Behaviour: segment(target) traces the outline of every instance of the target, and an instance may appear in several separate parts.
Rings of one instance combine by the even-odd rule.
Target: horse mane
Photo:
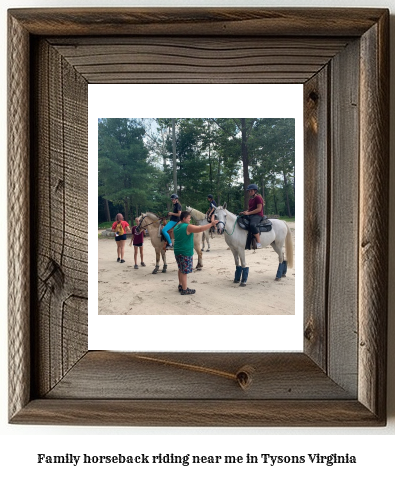
[[[149,226],[148,222],[151,221],[151,224],[154,220],[155,221],[155,225],[157,224],[159,227],[159,222],[156,222],[159,218],[157,215],[151,212],[147,212],[141,214],[140,218],[147,218],[143,227],[147,227],[145,226],[146,222]]]
[[[147,213],[143,214],[147,216],[152,220],[155,220],[160,218],[155,214],[151,212],[147,212]]]
[[[203,213],[195,209],[191,208],[191,212],[193,211],[195,213],[196,217],[197,220],[201,220],[206,218],[206,215]]]

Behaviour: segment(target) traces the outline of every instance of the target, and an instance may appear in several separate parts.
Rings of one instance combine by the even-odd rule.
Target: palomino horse
[[[236,222],[237,216],[227,210],[225,202],[224,206],[217,207],[215,211],[216,219],[218,219],[217,230],[219,234],[226,233],[225,240],[232,252],[234,256],[236,268],[234,282],[237,283],[241,281],[240,286],[246,286],[249,269],[246,265],[245,254],[245,248],[247,236],[247,231],[242,229]],[[286,276],[287,266],[293,268],[293,244],[290,230],[286,222],[281,220],[271,219],[272,225],[272,230],[268,232],[262,232],[260,235],[260,241],[263,247],[271,245],[279,257],[279,264],[275,281]],[[285,243],[286,255],[287,260],[284,260],[283,247]]]
[[[160,264],[160,256],[162,256],[163,264],[162,272],[167,273],[166,251],[164,247],[164,244],[161,240],[159,229],[162,219],[150,212],[148,212],[141,215],[137,231],[143,229],[147,229],[150,237],[152,246],[155,248],[156,256],[156,265],[152,273],[155,274],[158,272]],[[198,263],[195,269],[200,270],[203,266],[201,243],[201,233],[194,233],[194,248],[198,256]]]
[[[209,223],[205,214],[199,211],[188,206],[186,206],[186,211],[190,212],[191,213],[191,217],[196,221],[197,225],[205,225]],[[207,241],[207,251],[205,252],[210,252],[210,246],[209,233],[210,229],[205,231],[202,234],[202,252],[204,249],[205,245],[205,241]]]

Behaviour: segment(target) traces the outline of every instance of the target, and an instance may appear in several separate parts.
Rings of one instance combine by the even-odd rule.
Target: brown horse
[[[156,265],[152,273],[155,274],[158,272],[160,264],[160,256],[162,256],[163,266],[162,273],[168,272],[167,270],[165,243],[161,241],[159,229],[162,219],[150,212],[142,214],[139,219],[139,229],[147,229],[151,240],[151,243],[155,250],[156,254]],[[198,256],[198,263],[195,269],[200,270],[203,266],[203,256],[201,248],[202,233],[194,233],[194,248]]]

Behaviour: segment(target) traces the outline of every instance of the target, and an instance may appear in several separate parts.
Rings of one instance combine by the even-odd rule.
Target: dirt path
[[[189,296],[181,296],[178,291],[177,265],[172,251],[167,252],[167,273],[152,274],[155,264],[155,252],[147,236],[144,242],[144,261],[147,266],[134,269],[133,247],[129,247],[129,239],[126,246],[125,263],[121,264],[116,262],[116,246],[113,238],[98,238],[99,264],[98,291],[100,315],[198,315],[202,314],[213,315],[293,315],[295,311],[295,270],[289,268],[287,277],[278,282],[274,280],[278,265],[278,256],[270,246],[255,252],[246,250],[246,261],[250,269],[247,286],[243,287],[233,283],[235,268],[233,256],[222,236],[215,235],[211,242],[211,251],[203,254],[204,269],[192,273],[188,277],[188,287],[196,289],[196,294]],[[295,223],[289,223],[294,240]],[[194,257],[194,267],[197,262],[197,256],[195,252]],[[219,295],[221,300],[216,300]]]

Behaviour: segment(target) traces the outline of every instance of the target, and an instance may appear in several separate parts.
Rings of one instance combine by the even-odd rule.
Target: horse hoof
[[[282,276],[283,278],[287,277],[286,274],[283,274]]]
[[[281,279],[282,278],[277,278],[276,276],[275,281],[280,281]]]
[[[246,285],[246,283],[245,282],[241,282],[240,285],[240,287],[245,287]]]
[[[207,249],[206,252],[210,252],[210,249]]]
[[[165,269],[164,269],[160,272],[165,273],[168,271]]]

